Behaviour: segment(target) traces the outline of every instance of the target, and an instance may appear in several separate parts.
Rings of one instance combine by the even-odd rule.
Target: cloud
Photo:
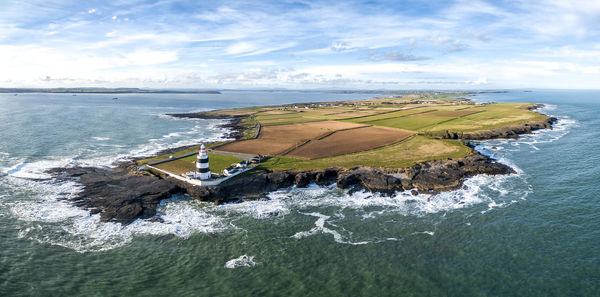
[[[87,14],[92,14],[96,12],[97,11],[94,7],[93,9],[89,9],[87,12],[89,13]]]
[[[331,50],[335,52],[339,52],[346,51],[354,48],[347,43],[348,42],[343,42],[337,41],[339,42],[334,42],[330,47]]]
[[[492,37],[484,33],[478,32],[476,33],[472,33],[472,35],[475,39],[486,42],[490,41],[492,38]]]
[[[429,39],[434,45],[436,45],[444,47],[446,53],[451,52],[457,52],[466,50],[469,46],[461,40],[445,36],[430,36]]]
[[[117,20],[118,17],[115,15],[113,15],[112,18],[112,20]]]
[[[139,50],[137,51],[125,54],[124,56],[129,64],[136,65],[153,65],[166,63],[176,61],[178,60],[178,56],[176,52],[172,51],[165,51],[143,50]]]
[[[469,81],[466,83],[473,85],[484,85],[488,84],[487,78],[486,77],[482,77],[474,81]]]
[[[229,46],[225,49],[225,53],[231,55],[241,54],[250,52],[254,51],[258,48],[255,44],[247,42],[239,42],[233,44]]]
[[[404,53],[399,51],[389,51],[391,52],[369,53],[368,59],[372,61],[422,61],[431,59],[430,57],[422,56],[418,56],[411,54]]]

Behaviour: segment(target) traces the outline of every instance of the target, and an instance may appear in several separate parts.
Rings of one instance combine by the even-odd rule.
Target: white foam
[[[232,269],[233,269],[241,267],[253,267],[257,265],[257,264],[254,260],[254,256],[243,255],[239,257],[228,261],[227,261],[223,268]]]
[[[124,226],[119,223],[102,222],[99,215],[90,215],[88,211],[80,209],[62,201],[49,199],[41,202],[35,201],[20,202],[6,205],[15,216],[22,220],[34,223],[34,227],[26,227],[19,232],[19,236],[43,243],[66,247],[82,253],[109,250],[122,246],[132,241],[134,237],[145,235],[174,235],[181,238],[187,238],[196,233],[216,233],[227,229],[221,218],[205,212],[200,202],[181,198],[173,198],[164,200],[159,205],[157,218],[163,219],[161,221],[137,220],[128,225]],[[49,223],[60,223],[58,225]]]
[[[9,176],[26,179],[47,179],[52,178],[50,174],[46,173],[47,170],[51,168],[62,167],[69,167],[73,166],[73,159],[69,158],[63,158],[65,159],[46,160],[42,160],[30,163],[24,162],[16,164],[9,168],[6,172]]]
[[[423,231],[421,232],[413,232],[412,235],[416,235],[423,234],[431,236],[432,236],[436,233],[433,231]]]
[[[146,144],[142,144],[133,149],[130,153],[130,156],[135,157],[147,156],[155,154],[165,149],[174,148],[208,142],[212,142],[229,140],[229,138],[224,137],[224,130],[218,127],[226,122],[226,120],[212,120],[196,119],[195,122],[200,122],[192,128],[166,134],[159,138],[151,139]]]
[[[275,217],[282,217],[290,213],[289,207],[282,199],[273,198],[270,200],[263,200],[245,201],[241,203],[227,204],[218,207],[217,210],[224,212],[228,215],[245,215],[250,216],[256,219],[265,219]],[[277,197],[277,194],[271,194],[270,197]]]
[[[108,137],[103,137],[95,136],[97,137],[92,137],[92,139],[99,141],[106,141],[111,139]]]
[[[298,232],[291,236],[292,238],[299,239],[317,234],[328,234],[332,235],[335,241],[339,243],[345,244],[356,245],[361,245],[369,243],[369,241],[352,242],[344,239],[344,237],[338,232],[334,230],[330,229],[325,226],[326,221],[331,217],[329,216],[314,212],[310,213],[303,213],[301,214],[317,217],[317,219],[315,222],[315,227],[307,231]]]

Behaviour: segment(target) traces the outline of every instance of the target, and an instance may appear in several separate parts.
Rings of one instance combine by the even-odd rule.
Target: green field
[[[190,171],[196,169],[195,164],[197,155],[193,155],[187,157],[159,164],[154,167],[165,170],[178,174]],[[235,157],[209,153],[209,167],[211,172],[218,173],[220,174],[224,169],[235,163],[241,162],[242,160]]]
[[[422,128],[453,119],[449,117],[424,117],[408,116],[406,117],[401,117],[369,122],[369,124],[394,128],[401,129],[417,131]]]
[[[389,119],[404,116],[421,113],[425,112],[429,112],[436,109],[433,107],[422,107],[418,108],[410,108],[405,110],[397,111],[390,112],[388,111],[375,115],[364,117],[347,119],[343,120],[357,123],[369,124],[375,121]]]
[[[522,123],[528,121],[534,121],[543,120],[547,116],[524,109],[525,104],[492,104],[486,106],[482,112],[465,116],[441,123],[442,124],[427,127],[423,130],[434,134],[438,133],[442,133],[447,130],[459,132],[467,132],[485,130]]]

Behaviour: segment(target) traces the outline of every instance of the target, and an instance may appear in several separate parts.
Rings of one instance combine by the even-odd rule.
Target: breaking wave
[[[257,265],[257,264],[254,260],[254,256],[243,255],[239,257],[228,261],[227,261],[223,268],[232,269],[233,269],[241,267],[252,267]]]

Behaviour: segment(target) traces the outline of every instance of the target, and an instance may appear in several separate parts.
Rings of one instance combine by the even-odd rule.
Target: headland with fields
[[[268,157],[251,171],[235,177],[217,186],[197,186],[174,179],[160,172],[138,170],[145,164],[174,157],[173,161],[161,163],[162,169],[178,173],[194,169],[194,157],[177,158],[199,149],[192,147],[172,150],[152,157],[119,164],[116,169],[81,168],[59,169],[52,171],[66,179],[76,177],[85,188],[76,200],[77,205],[100,213],[103,220],[128,223],[138,218],[152,218],[159,202],[175,193],[184,192],[197,199],[204,201],[227,202],[261,198],[266,194],[277,189],[291,186],[304,187],[313,182],[320,185],[337,184],[339,188],[386,193],[409,190],[413,192],[432,193],[460,188],[464,179],[480,174],[496,175],[514,173],[511,168],[480,154],[467,141],[506,137],[514,138],[537,129],[550,128],[556,119],[534,112],[538,105],[526,103],[476,103],[464,98],[464,94],[424,94],[420,93],[367,100],[292,104],[277,106],[253,107],[169,115],[184,118],[231,119],[227,126],[232,141],[206,144],[211,153],[211,171],[215,172],[237,160],[232,154],[260,155]]]

